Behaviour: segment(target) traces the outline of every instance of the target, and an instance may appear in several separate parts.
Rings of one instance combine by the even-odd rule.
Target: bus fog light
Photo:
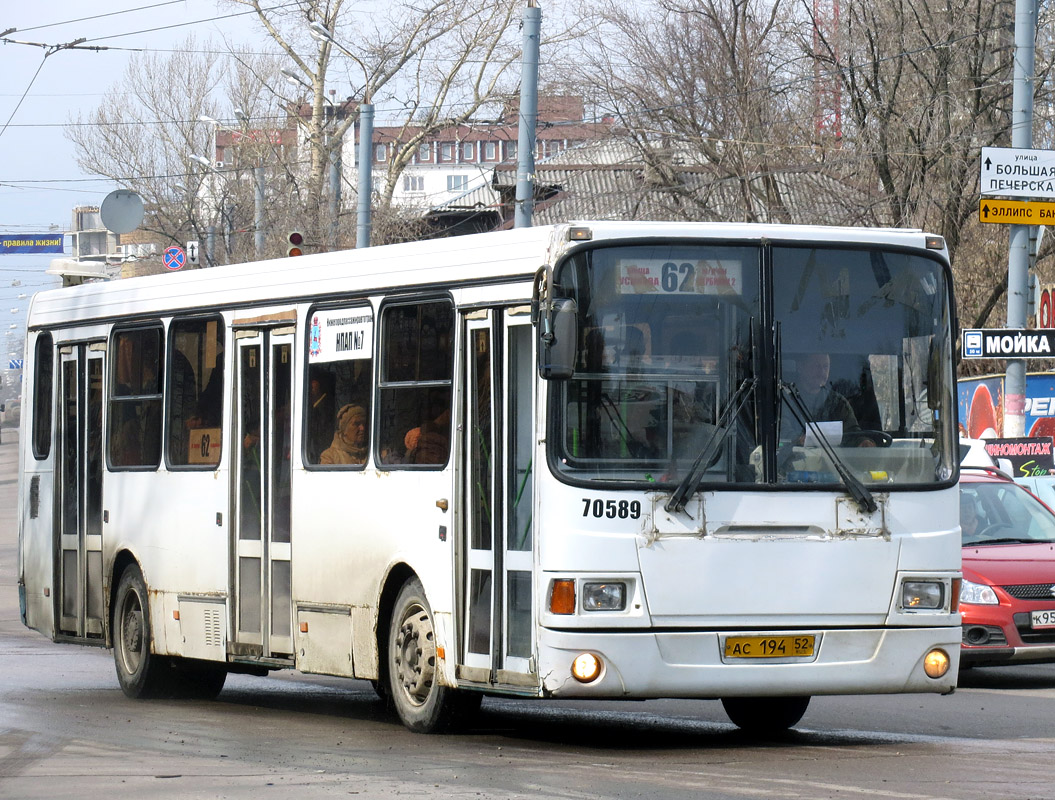
[[[947,673],[950,667],[950,660],[948,654],[944,651],[940,649],[933,649],[925,655],[924,664],[924,672],[931,678],[941,678]]]
[[[582,591],[582,597],[583,609],[587,611],[623,611],[626,607],[626,584],[621,582],[598,582],[594,583],[584,583]]]
[[[906,609],[924,609],[931,610],[942,609],[944,602],[944,588],[941,581],[929,581],[907,580],[902,583],[902,607]]]
[[[591,653],[581,653],[574,660],[572,664],[572,674],[575,679],[583,683],[588,683],[594,681],[600,675],[601,669],[601,662],[599,658]]]

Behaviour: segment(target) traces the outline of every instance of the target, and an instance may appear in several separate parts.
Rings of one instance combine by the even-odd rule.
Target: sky
[[[0,165],[0,234],[42,234],[70,228],[73,206],[97,206],[117,185],[82,173],[76,164],[74,146],[64,137],[63,126],[79,114],[85,116],[100,103],[106,91],[120,79],[132,54],[143,49],[164,52],[192,33],[199,39],[243,43],[261,40],[249,16],[232,16],[243,9],[215,0],[98,0],[92,4],[79,0],[0,0],[0,33],[16,27],[5,39],[56,46],[86,38],[82,47],[109,47],[106,51],[59,49],[46,56],[47,50],[38,46],[0,42]],[[0,255],[0,368],[7,368],[13,342],[21,339],[31,294],[59,283],[45,272],[54,256]],[[181,100],[177,95],[171,101],[177,108]]]

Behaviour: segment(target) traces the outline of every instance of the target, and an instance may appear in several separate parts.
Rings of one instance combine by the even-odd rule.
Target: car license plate
[[[815,635],[811,634],[789,636],[729,636],[725,641],[724,656],[734,658],[764,658],[810,657],[814,655],[815,645]]]
[[[1045,610],[1041,611],[1031,611],[1031,627],[1035,629],[1040,628],[1055,628],[1055,610]]]

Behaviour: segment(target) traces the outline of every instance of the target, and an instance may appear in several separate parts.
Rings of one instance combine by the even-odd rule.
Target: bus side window
[[[450,444],[454,314],[452,305],[446,301],[390,306],[382,312],[381,343],[379,459],[382,464],[409,464],[443,466],[448,460]]]
[[[222,435],[224,326],[218,318],[173,320],[170,329],[170,354],[166,387],[166,402],[168,430],[168,461],[171,466],[215,466],[220,462]]]
[[[35,345],[34,356],[32,442],[33,456],[38,460],[44,460],[50,455],[52,422],[52,408],[54,349],[52,336],[49,332],[38,335]]]
[[[365,464],[369,447],[370,413],[372,390],[372,358],[309,364],[305,455],[307,464],[333,466],[360,466]],[[365,422],[365,430],[355,426],[353,416]]]
[[[310,343],[306,376],[303,439],[303,454],[306,465],[337,469],[358,469],[365,465],[369,456],[373,392],[374,315],[372,307],[361,303],[308,311]]]
[[[162,334],[161,327],[152,327],[116,331],[113,337],[108,429],[108,448],[110,465],[114,467],[156,467],[160,464],[161,442],[161,377]]]

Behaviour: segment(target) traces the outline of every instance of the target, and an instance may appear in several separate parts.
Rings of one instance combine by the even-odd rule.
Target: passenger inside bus
[[[368,413],[364,407],[357,405],[349,404],[342,407],[337,414],[337,426],[330,446],[320,454],[319,464],[360,465],[366,463],[368,451],[367,431],[368,427]]]
[[[408,431],[404,438],[404,444],[406,452],[402,462],[408,464],[442,464],[446,462],[449,449],[450,408],[444,410],[435,418],[424,422],[419,426]]]
[[[223,398],[224,355],[222,351],[216,354],[215,363],[208,380],[199,398],[191,427],[219,427],[221,422]]]
[[[309,384],[308,411],[308,463],[315,464],[320,462],[321,455],[331,444],[337,418],[335,412],[335,404],[333,388],[334,380],[332,373],[321,369],[313,369]]]

